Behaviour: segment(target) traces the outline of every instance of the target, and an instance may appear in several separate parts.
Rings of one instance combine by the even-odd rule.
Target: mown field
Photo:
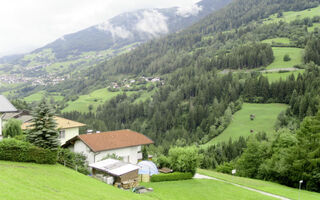
[[[283,17],[278,18],[277,16],[278,14],[271,15],[270,17],[265,20],[265,23],[271,23],[278,22],[281,20],[287,22],[293,21],[293,20],[301,18],[301,19],[304,18],[308,17],[311,18],[315,16],[319,16],[320,14],[320,6],[317,7],[301,11],[296,12],[296,11],[283,12]]]
[[[312,27],[308,27],[308,32],[312,32],[316,29],[314,28],[319,28],[320,30],[320,23],[314,23]],[[320,14],[319,13],[319,15],[320,15]]]
[[[240,177],[224,174],[209,170],[198,169],[197,172],[201,174],[202,174],[216,178],[234,183],[267,192],[285,197],[295,200],[316,200],[320,199],[320,193],[305,191],[306,190],[299,191],[298,189],[292,188],[275,183],[266,181],[259,180]],[[300,194],[300,199],[299,197]]]
[[[272,47],[273,50],[275,58],[274,62],[269,65],[266,69],[268,70],[273,69],[286,68],[290,68],[294,67],[294,66],[302,63],[303,49],[297,48],[278,47]],[[287,54],[290,56],[291,60],[286,62],[283,59],[286,54]]]
[[[150,193],[144,194],[144,196],[148,196],[155,199],[168,200],[214,200],[212,199],[221,200],[258,200],[276,199],[271,197],[260,194],[261,193],[254,192],[234,186],[230,184],[217,181],[213,180],[193,179],[192,180],[176,181],[163,182],[153,183],[143,183],[144,186],[153,188],[154,191]]]
[[[89,106],[91,105],[93,106],[93,110],[96,110],[97,107],[102,104],[106,101],[122,93],[121,91],[117,92],[111,92],[106,88],[102,88],[104,89],[99,89],[92,92],[86,95],[81,95],[77,100],[67,102],[68,106],[61,111],[64,112],[76,111],[83,112],[88,112],[89,110]],[[127,92],[127,94],[130,94],[130,92]]]
[[[260,42],[270,44],[275,43],[288,44],[290,43],[290,39],[288,39],[290,38],[281,37],[277,38],[267,39]]]
[[[273,132],[275,122],[279,113],[287,108],[287,106],[283,104],[254,104],[244,103],[241,110],[237,112],[233,115],[232,121],[228,127],[218,136],[209,141],[206,145],[216,144],[220,142],[228,142],[231,137],[234,140],[238,139],[240,136],[247,137],[258,132],[263,131],[267,133]],[[256,116],[253,122],[250,118],[251,113]],[[254,133],[250,133],[250,129],[254,131]]]
[[[292,73],[297,79],[297,77],[300,73],[303,74],[305,70],[303,68],[302,70],[298,70],[291,72],[287,72],[281,73],[277,72],[267,73],[263,73],[263,76],[267,77],[270,83],[271,82],[275,82],[281,80],[279,79],[286,80]]]
[[[52,98],[56,101],[61,101],[64,97],[60,95],[57,93],[50,93],[50,94],[43,92],[45,91],[41,91],[39,92],[38,92],[24,98],[25,101],[29,103],[33,102],[37,102],[41,100],[45,97],[50,100],[50,98]]]
[[[21,163],[0,161],[0,199],[5,200],[82,200],[101,200],[105,199],[112,200],[132,200],[136,199],[147,200],[152,198],[145,196],[135,194],[129,191],[124,191],[111,186],[87,176],[81,174],[60,165],[43,165],[28,163]]]

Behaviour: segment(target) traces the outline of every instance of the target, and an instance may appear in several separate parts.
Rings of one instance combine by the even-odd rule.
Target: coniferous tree
[[[43,99],[35,109],[33,113],[32,126],[27,138],[28,141],[36,146],[47,149],[53,150],[57,150],[60,144],[58,138],[57,124],[56,123],[54,119],[54,114],[52,110],[48,105],[45,99]]]

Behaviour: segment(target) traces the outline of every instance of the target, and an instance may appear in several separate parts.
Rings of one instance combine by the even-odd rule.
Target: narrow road
[[[219,181],[226,183],[231,184],[238,187],[248,190],[260,193],[261,194],[272,197],[282,200],[291,200],[291,199],[277,195],[266,192],[252,188],[244,186],[234,183],[223,180],[208,176],[196,173],[193,178],[198,179],[207,179]]]

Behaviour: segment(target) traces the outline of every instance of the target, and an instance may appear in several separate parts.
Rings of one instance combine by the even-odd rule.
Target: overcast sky
[[[104,22],[108,19],[121,13],[144,8],[163,8],[176,6],[183,7],[190,6],[200,0],[0,0],[0,56],[19,53],[24,53],[44,45],[66,34],[78,31],[93,25]]]

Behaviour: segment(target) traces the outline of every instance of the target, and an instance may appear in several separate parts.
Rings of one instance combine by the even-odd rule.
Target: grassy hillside
[[[273,50],[275,58],[274,62],[267,66],[267,70],[271,69],[286,68],[291,68],[295,66],[293,65],[297,65],[302,63],[303,49],[296,48],[278,47],[272,47]],[[290,56],[291,60],[286,62],[283,59],[283,57],[287,54]]]
[[[311,18],[315,16],[319,16],[320,10],[320,6],[318,6],[318,7],[305,10],[299,11],[295,11],[283,12],[283,17],[278,18],[276,13],[270,16],[270,17],[265,20],[265,22],[270,23],[278,22],[281,20],[287,22],[288,22],[292,21],[296,19],[309,17]]]
[[[290,39],[288,38],[281,37],[277,38],[267,39],[260,42],[264,43],[271,44],[275,43],[288,44],[290,43]]]
[[[47,93],[43,91],[39,91],[41,92],[38,92],[24,98],[25,101],[29,103],[36,101],[39,101],[46,96],[47,99],[53,98],[56,101],[61,101],[63,98],[63,96],[62,96],[57,93]]]
[[[134,194],[128,191],[123,191],[94,179],[81,174],[60,165],[43,165],[27,163],[20,163],[0,161],[0,199],[7,200],[59,200],[63,199],[68,200],[100,200],[104,199],[113,200],[151,199],[151,198]]]
[[[206,180],[192,179],[194,180],[178,181],[163,182],[155,183],[143,183],[144,186],[153,188],[154,192],[146,194],[144,195],[152,197],[155,199],[172,200],[195,200],[193,199],[202,200],[210,199],[225,200],[258,200],[275,199],[255,192],[250,191],[225,183],[213,180]]]
[[[267,73],[263,73],[263,76],[267,77],[270,83],[271,82],[279,81],[280,79],[285,80],[286,80],[286,78],[292,74],[297,78],[297,77],[299,73],[303,74],[305,70],[303,69],[301,70],[297,70],[292,72],[278,73],[280,72]]]
[[[232,122],[230,124],[220,135],[212,139],[207,145],[214,144],[221,142],[227,142],[230,137],[234,140],[242,136],[247,137],[252,134],[257,133],[260,131],[270,132],[272,131],[278,115],[281,111],[285,110],[287,106],[282,104],[251,104],[245,103],[240,111],[236,112],[233,116]],[[257,117],[252,121],[250,119],[250,115],[253,114]],[[250,130],[254,130],[254,133],[250,133]]]
[[[295,199],[299,200],[299,196],[300,194],[300,199],[307,200],[316,200],[320,199],[320,193],[311,192],[303,190],[299,192],[299,190],[278,184],[276,183],[258,180],[228,175],[209,170],[198,169],[198,173],[228,181],[234,183],[260,190],[274,194],[283,196],[294,200]]]

